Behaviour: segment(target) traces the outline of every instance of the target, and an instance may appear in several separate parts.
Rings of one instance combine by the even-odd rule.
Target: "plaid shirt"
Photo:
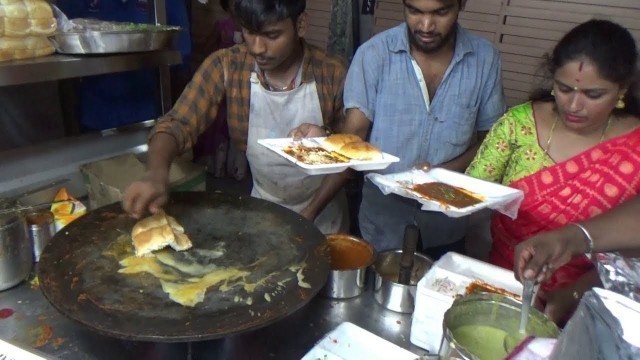
[[[246,45],[242,44],[227,49],[223,49],[208,56],[195,74],[174,106],[168,113],[159,119],[150,136],[160,132],[167,133],[175,137],[180,154],[195,145],[199,135],[215,120],[220,102],[226,98],[230,138],[239,150],[246,151],[248,133],[250,106],[250,78],[256,60],[248,53]],[[315,81],[321,108],[324,124],[330,127],[343,120],[343,90],[346,67],[343,61],[338,58],[330,56],[320,49],[303,41],[304,51],[302,66],[302,83]]]

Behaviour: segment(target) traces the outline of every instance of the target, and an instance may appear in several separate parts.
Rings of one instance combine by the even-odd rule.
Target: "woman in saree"
[[[568,226],[572,231],[581,233],[589,250],[592,237],[581,222],[608,211],[629,200],[640,192],[640,102],[636,92],[637,52],[634,40],[627,30],[612,22],[601,20],[591,20],[574,28],[561,39],[549,57],[547,66],[553,82],[551,91],[541,92],[530,101],[510,109],[493,127],[467,170],[468,174],[478,178],[501,183],[523,191],[524,198],[515,221],[501,214],[495,214],[490,225],[493,242],[490,257],[492,263],[510,269],[514,268],[514,248],[520,243],[538,234]],[[538,306],[553,320],[561,325],[571,315],[583,293],[599,282],[594,266],[587,256],[581,256],[554,270],[548,280],[542,283],[538,295]]]

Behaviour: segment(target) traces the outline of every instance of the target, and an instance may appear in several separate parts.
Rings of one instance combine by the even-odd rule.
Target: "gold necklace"
[[[544,151],[545,154],[548,154],[548,152],[552,139],[554,131],[559,120],[558,114],[556,112],[555,117],[555,119],[550,130],[549,134]],[[607,131],[611,123],[612,119],[612,115],[610,115],[607,121],[607,123],[602,133],[600,138],[599,143],[602,143],[605,137]]]

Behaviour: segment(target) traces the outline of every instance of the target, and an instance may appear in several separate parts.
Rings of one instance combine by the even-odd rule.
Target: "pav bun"
[[[363,140],[359,136],[352,134],[334,134],[325,138],[322,144],[324,148],[330,151],[334,151],[338,152],[338,150],[348,143],[356,142],[360,142]]]
[[[361,141],[356,142],[351,142],[344,145],[337,151],[340,154],[348,157],[355,160],[377,160],[382,158],[382,152],[376,147],[367,142]]]
[[[172,217],[168,215],[162,210],[156,214],[143,219],[134,225],[131,234],[135,250],[136,256],[143,256],[157,250],[170,246],[176,251],[180,251],[188,249],[192,247],[192,243],[184,231],[183,227]]]

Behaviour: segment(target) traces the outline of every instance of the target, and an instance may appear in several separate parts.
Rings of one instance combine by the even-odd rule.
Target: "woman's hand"
[[[551,320],[561,327],[564,326],[575,310],[579,303],[582,293],[579,292],[574,284],[572,284],[562,288],[554,290],[548,293],[541,289],[539,290],[537,299],[536,300],[536,307],[546,315]]]
[[[584,293],[596,286],[602,286],[597,270],[593,268],[571,283],[567,284],[562,287],[546,292],[541,288],[536,299],[536,307],[540,310],[559,326],[564,326],[576,309]]]
[[[535,279],[539,282],[546,280],[554,270],[567,263],[574,257],[584,253],[585,249],[585,244],[580,229],[574,225],[567,225],[559,229],[552,231],[541,233],[517,245],[515,249],[514,262],[514,272],[519,280],[528,279],[530,280]]]

